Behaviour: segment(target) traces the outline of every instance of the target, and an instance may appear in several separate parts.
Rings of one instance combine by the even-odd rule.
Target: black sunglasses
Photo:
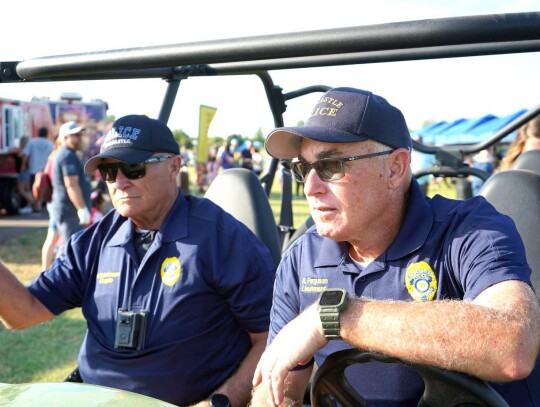
[[[146,164],[157,163],[164,161],[169,158],[173,157],[173,155],[169,154],[165,155],[154,156],[142,162],[134,164],[129,164],[121,162],[101,164],[97,167],[100,174],[103,179],[108,182],[115,182],[119,169],[127,179],[132,180],[142,178],[146,175]]]
[[[379,152],[356,156],[343,158],[325,158],[309,163],[300,159],[296,159],[291,162],[291,167],[292,173],[296,181],[300,183],[304,183],[307,176],[311,169],[314,169],[321,180],[327,182],[336,181],[344,177],[345,173],[345,163],[351,161],[374,157],[384,155],[391,154],[395,149]]]

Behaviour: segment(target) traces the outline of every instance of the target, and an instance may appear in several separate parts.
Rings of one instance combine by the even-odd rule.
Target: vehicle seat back
[[[512,165],[512,169],[530,170],[540,174],[540,149],[535,150],[530,150],[523,153],[518,156]]]
[[[532,283],[538,297],[540,296],[540,174],[527,170],[509,170],[497,173],[490,177],[483,186],[480,192],[498,211],[511,217],[515,223],[524,243],[527,259],[532,271]]]
[[[282,252],[284,253],[293,242],[300,237],[313,225],[314,225],[314,221],[312,217],[308,215],[308,218],[299,226],[285,243],[284,247]]]
[[[267,246],[277,267],[281,257],[277,225],[268,198],[258,178],[252,171],[242,168],[234,168],[220,172],[210,185],[205,196],[243,223]]]

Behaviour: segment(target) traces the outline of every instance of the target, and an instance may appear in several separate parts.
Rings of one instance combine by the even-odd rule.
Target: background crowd
[[[64,134],[51,135],[46,128],[40,128],[34,137],[23,137],[17,152],[18,177],[17,190],[24,203],[19,211],[20,214],[29,214],[43,211],[47,211],[49,218],[48,233],[43,245],[42,256],[42,266],[44,270],[51,265],[56,253],[71,234],[98,221],[112,206],[105,185],[98,172],[89,178],[82,172],[84,144],[81,140],[85,129],[74,122],[64,124]],[[269,160],[261,141],[241,140],[235,137],[228,137],[219,146],[214,143],[209,146],[206,160],[199,160],[194,150],[180,146],[180,154],[183,168],[178,178],[178,184],[185,193],[203,194],[219,173],[230,168],[246,168],[260,176]],[[515,139],[508,145],[499,145],[483,150],[467,159],[468,165],[490,174],[509,169],[517,157],[524,152],[534,149],[540,149],[540,118],[536,117],[518,129]],[[57,189],[63,190],[63,194],[57,194],[56,207],[71,206],[71,218],[68,230],[61,234],[53,213],[54,194],[43,197],[35,185],[42,182],[42,173],[46,174],[49,182],[55,179],[54,172],[54,163],[59,150],[69,154],[71,162],[79,173],[68,177],[75,177],[73,186],[79,186],[71,195],[66,188],[64,176],[57,179]],[[411,164],[413,173],[434,163],[436,157],[413,150]],[[427,195],[429,188],[438,189],[440,182],[449,182],[441,177],[423,176],[418,179],[422,191]],[[484,182],[480,178],[470,176],[469,180],[473,196],[478,194]],[[295,190],[297,196],[302,195],[302,184],[297,183]],[[418,136],[415,141],[423,142]]]

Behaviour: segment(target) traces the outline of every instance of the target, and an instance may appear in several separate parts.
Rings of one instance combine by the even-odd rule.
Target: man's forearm
[[[368,301],[353,299],[341,318],[342,324],[342,335],[345,341],[357,347],[390,355],[408,361],[433,365],[448,369],[462,371],[489,380],[499,381],[512,380],[526,376],[534,364],[539,345],[539,319],[538,302],[531,289],[531,294],[526,296],[527,300],[520,300],[514,303],[506,297],[506,304],[497,308],[460,301],[437,301],[421,303]],[[527,288],[524,284],[515,282],[524,285],[516,290]]]
[[[66,188],[68,196],[73,204],[77,210],[79,209],[83,209],[86,207],[86,203],[82,195],[82,192],[80,187],[77,182],[77,184],[75,185],[71,185]]]
[[[291,371],[288,374],[284,382],[284,386],[283,393],[284,397],[280,407],[302,407],[306,390],[313,371],[313,366],[301,370]],[[272,404],[267,402],[268,395],[265,390],[263,385],[259,385],[254,389],[250,406],[253,407],[267,406]]]
[[[215,392],[226,394],[229,398],[233,407],[242,406],[246,406],[251,398],[252,384],[252,380],[255,369],[260,357],[264,350],[266,345],[266,332],[255,342],[250,350],[235,373],[224,382]]]
[[[53,318],[54,315],[47,310],[10,271],[0,260],[0,319],[7,329],[22,329]]]
[[[271,405],[267,401],[266,396],[266,392],[261,384],[254,389],[251,401],[249,405],[251,407],[263,407]],[[287,395],[287,386],[284,390],[285,394],[282,402],[279,407],[301,407],[303,404],[303,398],[292,398]]]

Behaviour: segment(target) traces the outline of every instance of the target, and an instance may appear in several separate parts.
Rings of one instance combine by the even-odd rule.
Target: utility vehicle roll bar
[[[276,126],[282,126],[287,100],[309,93],[324,91],[328,87],[318,86],[284,94],[281,88],[275,86],[268,72],[275,70],[388,62],[530,52],[540,52],[540,12],[527,12],[432,19],[248,37],[113,50],[43,57],[20,61],[0,62],[0,83],[151,78],[162,78],[169,83],[159,114],[160,120],[168,121],[181,80],[194,76],[239,75],[257,75],[263,83]],[[428,169],[440,175],[474,175],[485,179],[488,175],[464,165],[463,156],[477,152],[499,140],[539,113],[540,105],[515,120],[484,142],[466,146],[435,147],[414,143],[414,148],[437,156],[437,167]],[[278,163],[274,159],[265,180],[265,190],[269,193]]]

